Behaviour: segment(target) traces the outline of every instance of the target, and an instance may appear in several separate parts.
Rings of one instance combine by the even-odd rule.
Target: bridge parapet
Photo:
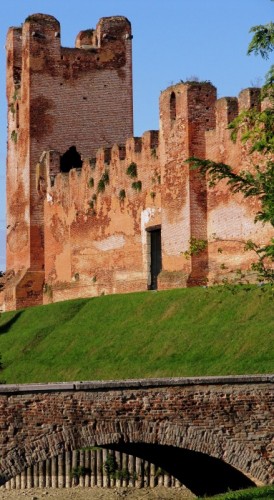
[[[193,377],[181,377],[161,378],[139,379],[86,381],[65,382],[20,384],[0,384],[0,395],[10,393],[19,394],[29,392],[54,392],[79,391],[86,390],[91,391],[127,389],[134,388],[144,388],[167,387],[201,385],[230,385],[234,384],[238,385],[247,384],[254,384],[274,383],[274,374],[260,374],[258,375],[243,375],[221,376]]]

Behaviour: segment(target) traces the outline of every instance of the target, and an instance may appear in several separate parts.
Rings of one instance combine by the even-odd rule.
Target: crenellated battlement
[[[58,189],[63,190],[68,185],[67,174],[71,190],[73,182],[80,184],[86,181],[86,177],[93,177],[94,185],[98,184],[105,169],[119,177],[122,188],[128,185],[128,178],[126,172],[127,166],[134,161],[139,164],[138,173],[142,183],[147,176],[147,169],[141,169],[147,158],[151,159],[151,168],[155,170],[155,164],[161,170],[159,158],[159,131],[145,131],[142,137],[129,137],[124,144],[120,145],[115,144],[111,147],[100,148],[96,151],[96,156],[82,159],[83,163],[83,168],[71,168],[69,174],[60,172],[61,153],[56,151],[44,152],[39,162],[40,169],[46,158],[47,180],[48,191],[53,192],[58,182]],[[210,110],[209,103],[214,113],[214,117],[211,121],[216,125],[208,131],[209,124],[206,118],[204,125],[206,141],[209,145],[221,132],[229,137],[228,124],[235,118],[241,110],[260,105],[259,89],[245,89],[240,93],[238,98],[234,97],[225,97],[212,101],[212,96],[208,93],[208,88],[215,93],[215,88],[210,84],[203,84],[203,88],[199,83],[195,84],[196,89],[206,91],[206,97],[209,97],[209,101],[198,105],[200,116],[204,116],[202,112]],[[194,84],[178,84],[163,91],[167,95],[170,108],[170,96],[176,89],[176,95],[180,97],[194,87]],[[186,116],[191,122],[191,107],[187,108],[187,104],[185,100],[181,105],[177,105],[177,114],[170,121],[176,121]],[[161,113],[166,112],[166,99],[162,99]],[[108,186],[112,187],[115,179],[109,179]]]
[[[124,17],[118,17],[102,18],[94,29],[82,31],[76,36],[75,48],[67,48],[61,46],[60,22],[52,16],[41,14],[33,14],[26,19],[21,28],[10,28],[7,38],[7,49],[13,51],[13,57],[8,57],[10,66],[14,69],[21,66],[22,50],[23,56],[33,58],[31,63],[32,72],[51,71],[66,79],[75,78],[78,73],[101,69],[116,69],[125,67],[129,58],[131,59],[131,23]],[[19,75],[14,73],[14,84],[18,85],[21,79]]]
[[[171,86],[160,94],[160,129],[147,131],[140,137],[133,136],[131,30],[130,22],[123,16],[101,18],[94,29],[81,31],[76,37],[75,48],[62,47],[60,25],[54,17],[42,14],[35,14],[28,17],[21,28],[10,28],[7,38],[8,156],[7,163],[7,268],[13,269],[15,277],[6,291],[6,305],[8,309],[72,298],[150,289],[190,286],[223,281],[231,271],[235,276],[239,268],[248,272],[253,257],[243,252],[244,242],[249,239],[260,244],[269,240],[269,229],[253,222],[257,207],[255,202],[231,195],[224,182],[211,189],[198,172],[191,170],[186,160],[192,156],[225,162],[236,169],[253,168],[251,160],[240,140],[232,142],[228,125],[242,110],[267,106],[266,102],[260,103],[260,89],[245,89],[236,97],[217,98],[216,88],[209,82],[183,82]],[[190,242],[196,240],[208,243],[204,251],[188,255]]]
[[[170,86],[160,94],[160,121],[163,116],[163,127],[167,127],[167,131],[173,130],[174,126],[181,121],[185,121],[186,128],[190,123],[197,122],[200,128],[207,132],[208,131],[218,128],[219,123],[224,121],[228,124],[244,110],[255,108],[260,111],[261,107],[260,88],[250,88],[244,89],[239,93],[238,97],[224,97],[217,100],[216,93],[216,88],[209,82],[185,82]],[[216,110],[213,116],[212,110]],[[211,112],[211,119],[208,117]]]
[[[87,211],[91,208],[94,216],[94,207],[99,201],[107,196],[116,195],[119,200],[125,202],[125,198],[130,199],[140,196],[145,196],[154,190],[159,190],[160,182],[160,167],[158,155],[158,131],[147,131],[140,137],[129,138],[124,145],[115,145],[110,148],[101,148],[96,152],[96,157],[83,159],[82,168],[71,167],[68,172],[61,172],[60,168],[62,155],[56,151],[48,151],[43,153],[37,165],[37,189],[40,194],[51,203],[61,203],[66,192],[70,193],[69,202],[72,207],[75,203],[79,209]],[[78,197],[79,191],[81,195],[80,201]]]

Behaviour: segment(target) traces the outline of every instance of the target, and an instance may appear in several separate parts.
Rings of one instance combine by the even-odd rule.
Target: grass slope
[[[235,492],[230,492],[223,494],[210,497],[206,500],[254,500],[258,499],[263,500],[269,500],[274,498],[274,486],[267,486],[263,487],[257,488],[252,488],[244,490],[240,490]]]
[[[182,376],[269,373],[274,372],[274,330],[273,291],[271,287],[240,286],[231,288],[223,287],[182,289],[159,292],[149,292],[75,300],[13,312],[3,313],[0,318],[0,352],[4,369],[0,372],[0,378],[8,383],[45,382],[56,381],[113,379]]]

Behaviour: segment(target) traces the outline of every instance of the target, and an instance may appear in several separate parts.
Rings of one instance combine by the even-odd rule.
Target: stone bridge
[[[192,378],[151,379],[99,382],[86,382],[0,386],[0,476],[3,483],[30,465],[57,455],[64,451],[92,446],[100,446],[122,451],[145,459],[168,471],[182,482],[197,495],[210,494],[257,484],[268,484],[274,481],[274,375]]]

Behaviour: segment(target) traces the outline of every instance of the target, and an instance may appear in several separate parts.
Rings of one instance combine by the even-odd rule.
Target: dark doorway
[[[161,247],[161,228],[156,228],[149,231],[151,240],[151,281],[150,290],[156,290],[158,286],[158,276],[162,268]]]

